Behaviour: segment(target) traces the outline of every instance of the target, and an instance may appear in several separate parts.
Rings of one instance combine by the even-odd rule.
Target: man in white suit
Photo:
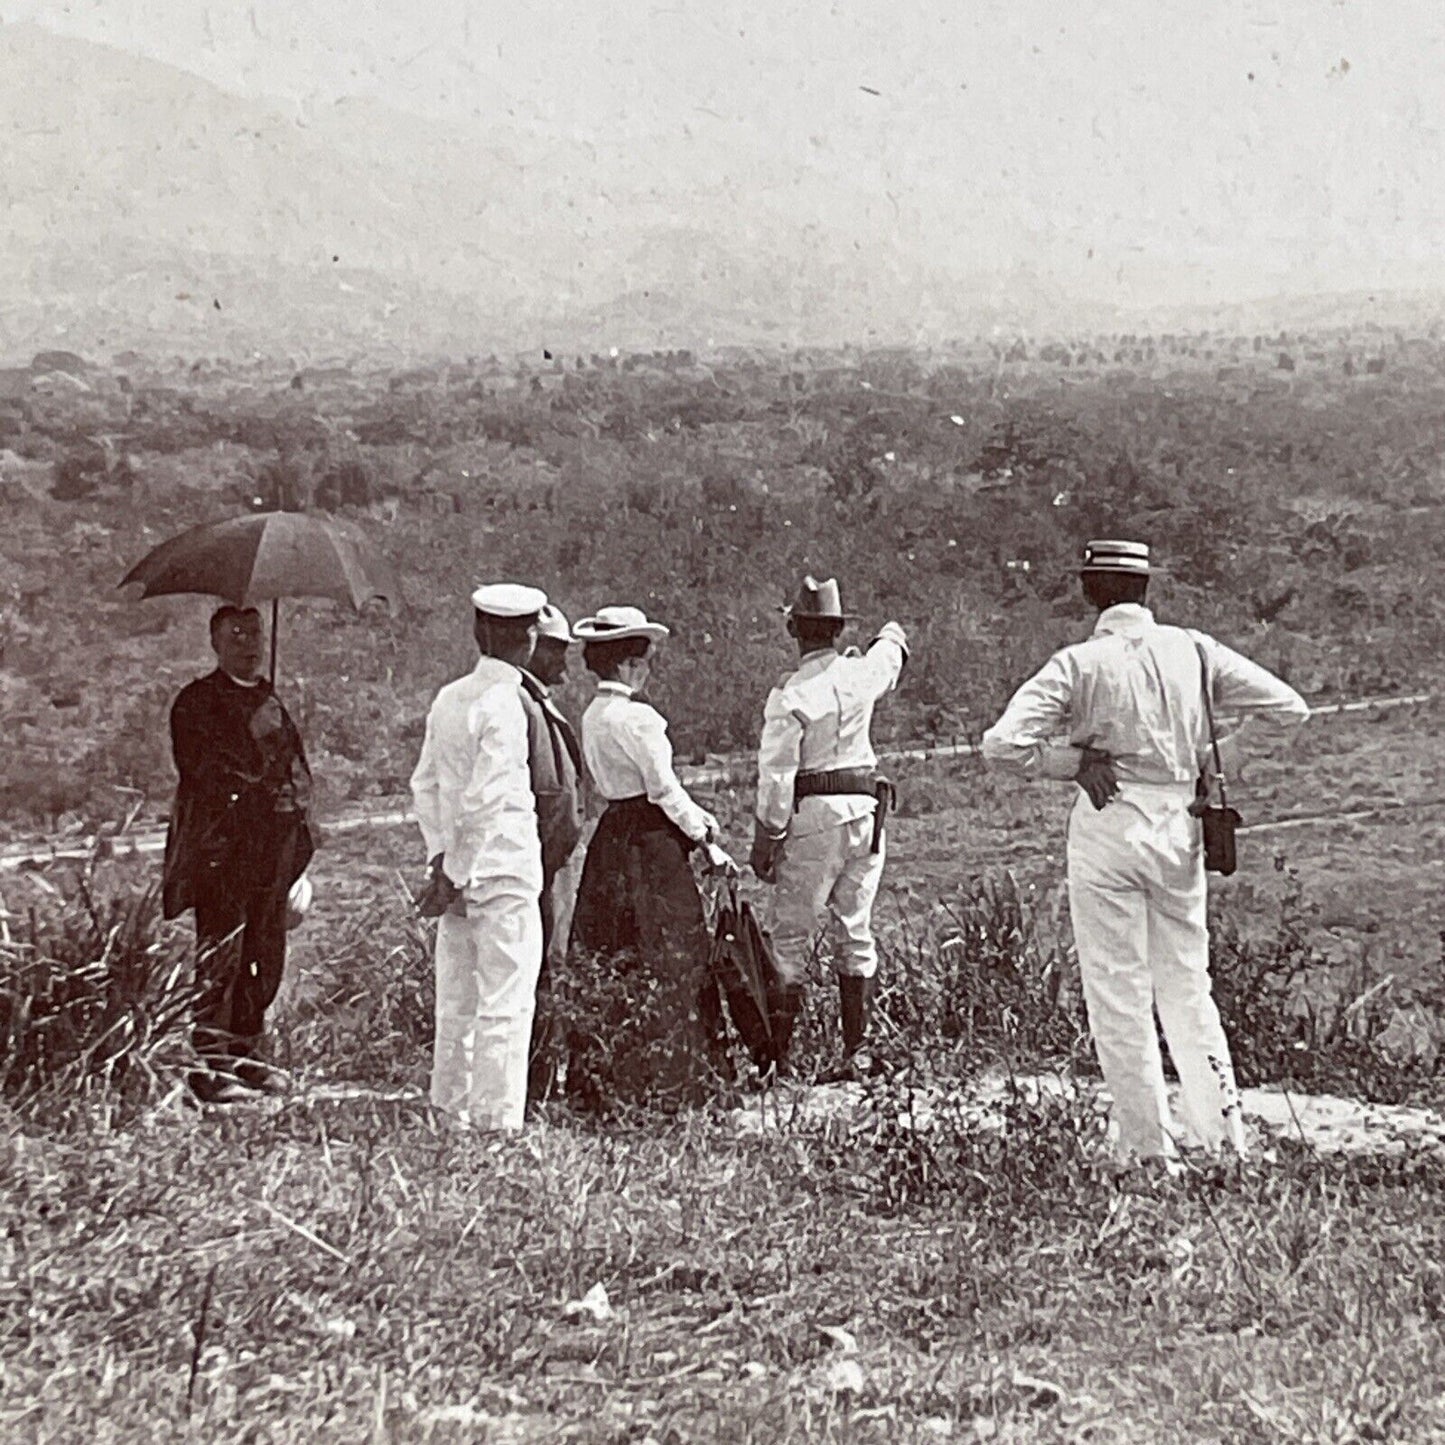
[[[1088,543],[1081,571],[1083,591],[1100,616],[1089,640],[1062,649],[1014,695],[1003,715],[982,737],[987,762],[1025,776],[1078,782],[1067,839],[1068,888],[1075,941],[1091,1031],[1113,1107],[1116,1147],[1122,1158],[1168,1158],[1177,1152],[1153,1014],[1156,1007],[1181,1084],[1183,1113],[1196,1141],[1215,1154],[1226,1144],[1242,1155],[1244,1142],[1239,1100],[1228,1044],[1212,997],[1206,916],[1207,890],[1200,822],[1192,808],[1203,766],[1211,751],[1205,687],[1216,711],[1296,723],[1308,717],[1308,706],[1294,689],[1248,659],[1206,635],[1158,624],[1144,603],[1150,575],[1149,547],[1135,541],[1101,540]]]
[[[482,654],[473,672],[441,688],[429,712],[421,756],[411,781],[415,809],[431,863],[432,878],[422,912],[438,916],[436,951],[436,1031],[431,1102],[466,1128],[520,1130],[525,1114],[529,1042],[543,945],[539,902],[543,878],[537,808],[529,763],[529,737],[521,670],[529,660],[545,595],[535,588],[504,583],[481,587],[472,594],[475,639]]]

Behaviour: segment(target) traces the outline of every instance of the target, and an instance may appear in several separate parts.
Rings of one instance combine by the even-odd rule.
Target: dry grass
[[[930,1439],[1107,1440],[1425,1440],[1443,1437],[1445,1178],[1438,1163],[1329,1164],[1286,1149],[1276,1166],[1123,1189],[1091,1162],[1087,1124],[1068,1101],[1019,1107],[1002,1137],[939,1124],[926,1143],[897,1128],[791,1130],[747,1142],[706,1115],[644,1129],[543,1126],[518,1143],[490,1144],[440,1133],[414,1108],[363,1103],[246,1112],[213,1119],[165,1108],[125,1135],[9,1138],[3,1167],[10,1222],[3,1247],[0,1416],[7,1438],[354,1440],[472,1439],[849,1441]],[[601,1318],[567,1308],[600,1283],[608,1301]]]
[[[639,1109],[600,1128],[557,1109],[523,1139],[498,1143],[448,1132],[408,1090],[395,1097],[318,1098],[203,1113],[161,1085],[123,1127],[91,1105],[45,1114],[19,1094],[0,1134],[0,1435],[7,1439],[762,1441],[1038,1440],[1049,1441],[1444,1440],[1445,1168],[1438,1155],[1332,1161],[1285,1143],[1245,1170],[1195,1169],[1182,1180],[1117,1179],[1100,1162],[1099,1119],[1085,1092],[1007,1101],[1003,1129],[979,1129],[966,1103],[969,1074],[1070,1059],[1078,1039],[1065,955],[1027,890],[1000,875],[935,907],[890,920],[881,1030],[904,1067],[851,1122],[787,1123],[753,1138],[718,1108],[665,1118]],[[289,1062],[305,1077],[417,1085],[426,1066],[426,939],[396,903],[378,903],[332,935],[285,1019]],[[923,1132],[907,1127],[913,1083],[944,1075],[958,1092]],[[831,1044],[831,991],[815,988],[803,1047],[821,1053]],[[98,916],[128,897],[132,880],[123,868],[89,885]],[[34,925],[43,942],[72,917],[63,906]]]

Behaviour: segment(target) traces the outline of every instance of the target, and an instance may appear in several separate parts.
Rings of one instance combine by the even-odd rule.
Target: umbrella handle
[[[277,635],[279,611],[279,598],[272,598],[270,637],[270,680],[273,690],[276,679],[277,647]]]

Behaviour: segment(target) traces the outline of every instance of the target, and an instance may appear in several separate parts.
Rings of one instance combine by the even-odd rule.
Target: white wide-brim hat
[[[573,625],[572,632],[576,640],[586,642],[614,641],[640,637],[656,641],[668,636],[670,631],[666,626],[649,620],[640,608],[619,605],[603,607],[594,615],[580,620]]]
[[[565,643],[570,643],[574,640],[565,614],[553,604],[549,602],[543,606],[539,615],[537,627],[538,638],[548,638]]]

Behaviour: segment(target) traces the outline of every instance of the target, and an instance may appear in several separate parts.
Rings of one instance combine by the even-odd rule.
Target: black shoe
[[[223,1073],[197,1070],[188,1075],[188,1084],[193,1094],[200,1102],[210,1104],[230,1104],[248,1101],[255,1096],[235,1078]]]
[[[237,1081],[245,1088],[256,1093],[279,1097],[291,1093],[293,1081],[282,1071],[257,1060],[240,1060],[234,1066],[234,1073]]]
[[[850,1058],[859,1052],[866,1034],[871,1010],[872,979],[839,974],[840,1009],[843,1050],[845,1057]]]

